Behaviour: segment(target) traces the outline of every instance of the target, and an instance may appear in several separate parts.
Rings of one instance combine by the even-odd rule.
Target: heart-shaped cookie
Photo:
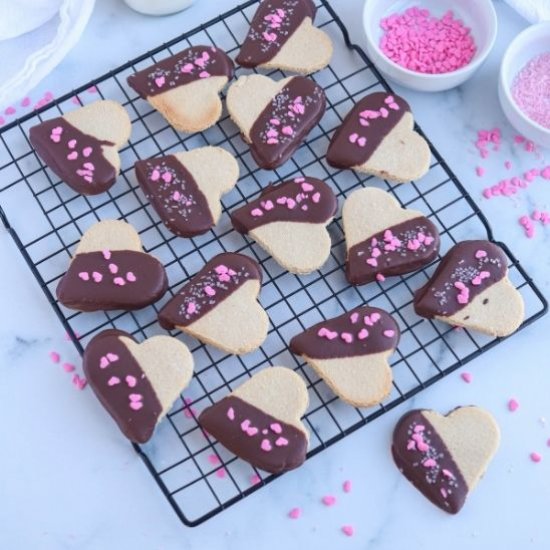
[[[327,154],[327,161],[332,167],[355,170],[399,183],[419,179],[429,171],[431,154],[427,142],[414,129],[414,119],[407,102],[400,97],[383,92],[378,92],[369,95],[357,102],[333,136]]]
[[[193,357],[184,343],[167,336],[155,336],[139,344],[131,335],[119,330],[106,330],[95,336],[86,347],[83,359],[83,368],[88,382],[104,407],[110,414],[126,437],[135,443],[145,443],[150,439],[156,426],[171,408],[177,398],[190,381],[193,371]]]
[[[254,260],[244,255],[235,253],[222,253],[213,258],[194,276],[177,293],[159,312],[159,322],[163,328],[170,330],[176,327],[204,342],[232,354],[243,354],[254,350],[262,344],[267,335],[269,320],[265,311],[257,301],[261,286],[262,277],[260,267]]]
[[[305,138],[321,119],[326,109],[326,99],[323,89],[312,80],[301,75],[276,81],[262,75],[254,74],[240,77],[229,89],[227,96],[227,106],[231,118],[240,129],[244,140],[250,144],[251,153],[258,166],[264,169],[274,169],[285,163],[294,153]]]
[[[516,331],[524,320],[524,303],[521,295],[508,279],[508,269],[506,256],[498,246],[488,241],[465,241],[455,245],[445,256],[428,282],[415,292],[414,305],[416,313],[422,317],[433,318],[453,325],[476,330],[493,336],[504,337]]]
[[[392,371],[387,361],[396,348],[400,337],[400,330],[394,319],[386,312],[380,309],[367,306],[362,306],[342,315],[317,324],[291,339],[290,350],[304,359],[342,400],[357,407],[369,407],[381,402],[392,391]]]
[[[78,193],[85,195],[96,195],[106,191],[114,184],[120,171],[120,162],[119,151],[128,140],[131,132],[131,121],[125,109],[117,102],[106,100],[95,102],[55,118],[51,119],[31,128],[29,132],[29,139],[34,148],[45,163],[56,175]]]
[[[183,132],[192,133],[202,131],[214,125],[222,115],[222,104],[219,94],[233,76],[234,64],[224,51],[212,46],[194,46],[128,77],[128,83],[142,98],[147,100],[156,110],[160,112],[175,129]]]
[[[489,413],[477,407],[469,406],[455,409],[445,417],[432,410],[415,410],[407,413],[400,419],[393,433],[392,452],[397,467],[410,482],[434,504],[446,512],[454,514],[460,511],[467,497],[480,480],[499,446],[500,438],[499,428],[494,419]]]
[[[221,196],[231,190],[237,182],[239,175],[239,165],[232,155],[220,147],[206,147],[175,154],[136,162],[135,168],[138,181],[146,196],[161,218],[166,227],[176,235],[184,237],[191,237],[205,233],[216,225],[221,215]]]
[[[242,46],[236,61],[243,67],[287,70],[303,74],[309,74],[324,68],[329,64],[333,51],[332,41],[326,33],[313,26],[313,22],[316,12],[316,6],[312,0],[267,0],[260,4],[252,21],[249,32]]]
[[[439,232],[433,223],[420,212],[402,208],[392,195],[376,188],[365,188],[354,192],[347,199],[343,208],[343,222],[347,248],[346,275],[349,282],[356,285],[364,284],[386,276],[395,276],[415,271],[434,260],[438,255],[440,244]]]
[[[157,301],[165,294],[168,284],[164,266],[154,257],[143,251],[139,235],[131,225],[123,221],[107,220],[95,224],[84,233],[76,249],[68,270],[57,285],[57,300],[68,308],[82,311],[133,310],[140,309]]]
[[[207,408],[201,413],[198,420],[203,428],[229,450],[255,467],[273,473],[279,473],[297,468],[305,461],[309,435],[307,429],[300,420],[307,408],[309,399],[306,386],[301,377],[292,370],[282,367],[271,367],[257,373],[222,400]]]
[[[279,264],[292,273],[306,274],[320,268],[326,261],[330,253],[331,240],[326,227],[337,211],[337,200],[333,192],[326,183],[316,178],[298,177],[296,179],[267,187],[257,199],[232,212],[231,217],[234,228],[242,234],[247,234],[261,245]]]

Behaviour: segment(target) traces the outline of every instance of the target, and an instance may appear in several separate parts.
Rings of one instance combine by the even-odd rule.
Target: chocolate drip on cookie
[[[326,99],[323,89],[310,79],[299,75],[290,79],[265,108],[254,123],[250,131],[250,147],[253,158],[262,169],[274,169],[285,163],[294,153],[306,136],[321,119],[326,109]]]
[[[234,73],[234,64],[224,51],[211,46],[195,46],[185,50],[141,71],[129,76],[127,80],[129,85],[144,99],[199,80],[215,76],[225,76],[230,80]]]
[[[66,307],[82,311],[134,310],[142,308],[155,302],[163,296],[167,289],[168,283],[163,265],[155,258],[143,252],[127,250],[121,251],[105,250],[101,252],[89,252],[75,255],[67,272],[60,281],[57,288],[57,300]]]
[[[72,125],[64,117],[57,117],[32,127],[29,132],[29,140],[36,151],[50,169],[62,180],[78,193],[85,195],[95,195],[106,191],[116,182],[117,172],[114,166],[108,162],[103,153],[102,146],[114,146],[112,142],[99,140],[94,137],[84,133]]]
[[[346,276],[349,282],[355,285],[365,284],[376,280],[377,275],[391,276],[405,274],[416,270],[430,262],[438,255],[440,244],[439,234],[434,224],[425,217],[418,217],[390,227],[351,247],[347,253],[346,268]]]
[[[182,288],[159,312],[159,324],[168,331],[178,326],[188,326],[208,313],[249,280],[256,280],[261,282],[262,277],[259,265],[252,259],[244,255],[235,253],[222,253],[212,259],[194,276]]]
[[[162,406],[151,384],[137,361],[120,338],[125,337],[133,340],[132,336],[120,330],[107,330],[95,336],[86,347],[83,359],[83,367],[86,378],[99,400],[115,421],[126,437],[135,443],[146,443],[151,437],[162,411]]]
[[[388,313],[380,309],[367,306],[362,306],[342,315],[317,324],[293,338],[290,343],[290,348],[293,353],[315,359],[328,359],[354,357],[384,352],[396,349],[400,337],[400,333],[397,323]]]
[[[360,100],[347,115],[342,124],[335,133],[331,141],[327,154],[327,161],[331,166],[343,169],[357,167],[367,162],[381,144],[384,139],[399,123],[405,113],[410,112],[410,108],[407,102],[401,98],[384,92],[378,92],[369,95]]]
[[[290,424],[285,423],[270,415],[240,398],[230,395],[204,410],[200,415],[198,420],[201,426],[210,434],[218,440],[229,450],[255,467],[273,473],[279,473],[297,468],[305,461],[307,446],[307,438],[303,431]]]
[[[161,218],[166,227],[174,234],[183,237],[191,237],[205,233],[215,225],[206,197],[199,188],[193,176],[175,156],[171,155],[137,162],[135,168],[138,181],[146,196]]]
[[[396,465],[406,478],[435,505],[448,513],[455,514],[462,508],[468,493],[468,487],[464,478],[446,445],[433,427],[427,420],[420,410],[414,410],[404,415],[398,423],[393,433],[392,454]]]
[[[444,257],[430,280],[422,287],[416,291],[414,298],[414,307],[417,314],[427,318],[452,316],[465,307],[490,286],[505,278],[507,271],[507,263],[505,255],[498,246],[487,241],[465,241],[455,245]]]
[[[282,221],[304,223],[324,224],[334,216],[337,209],[337,201],[333,192],[327,184],[319,179],[299,177],[293,180],[270,186],[263,190],[259,198],[236,210],[231,215],[232,224],[237,231],[243,234],[247,234],[252,230],[270,223]]]
[[[312,0],[265,0],[260,4],[252,21],[249,32],[236,59],[237,63],[243,67],[254,68],[273,59],[307,17],[314,19],[316,8]]]

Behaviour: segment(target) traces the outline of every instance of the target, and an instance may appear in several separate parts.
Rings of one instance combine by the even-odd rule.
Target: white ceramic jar
[[[166,15],[175,13],[186,9],[194,0],[124,0],[129,7],[141,13],[149,15]]]

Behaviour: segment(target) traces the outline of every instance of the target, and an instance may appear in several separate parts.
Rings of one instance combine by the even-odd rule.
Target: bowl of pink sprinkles
[[[495,42],[497,31],[497,19],[492,0],[367,0],[364,9],[364,24],[367,40],[367,51],[372,61],[385,76],[403,86],[420,91],[441,91],[453,88],[463,83],[471,77],[487,58]]]
[[[550,22],[544,22],[530,27],[518,35],[510,45],[507,50],[502,61],[499,84],[499,96],[502,107],[509,121],[516,130],[534,142],[542,146],[550,148]]]

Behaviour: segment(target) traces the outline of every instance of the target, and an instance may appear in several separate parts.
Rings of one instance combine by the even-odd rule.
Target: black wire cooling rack
[[[404,206],[423,210],[441,230],[443,252],[463,238],[492,238],[491,228],[478,208],[433,146],[430,173],[417,182],[394,186],[375,178],[330,168],[323,159],[331,136],[355,101],[371,91],[390,88],[360,49],[351,43],[347,31],[327,0],[319,0],[317,22],[335,42],[335,57],[331,66],[313,77],[327,92],[328,110],[321,122],[290,161],[274,173],[258,170],[235,125],[225,115],[213,129],[190,136],[180,135],[127,86],[125,77],[191,45],[213,44],[235,55],[246,33],[259,0],[252,0],[128,63],[4,128],[0,134],[1,218],[79,351],[100,330],[115,327],[129,332],[141,339],[163,332],[156,322],[157,312],[166,300],[138,312],[77,313],[66,309],[55,301],[55,287],[66,269],[74,247],[83,232],[98,219],[121,218],[133,224],[140,233],[145,249],[164,261],[171,284],[170,294],[214,255],[224,250],[246,252],[261,263],[265,276],[260,300],[271,318],[269,337],[260,350],[242,357],[231,357],[179,334],[194,352],[196,371],[192,383],[149,443],[135,448],[183,523],[193,527],[232,505],[277,477],[257,471],[232,455],[203,432],[195,419],[199,411],[225,395],[259,369],[272,365],[292,366],[307,381],[311,404],[304,420],[311,433],[309,458],[499,343],[496,339],[421,319],[413,313],[412,291],[424,284],[433,269],[433,264],[416,273],[359,288],[348,285],[344,276],[345,243],[340,218],[329,227],[334,244],[329,261],[321,270],[305,277],[285,273],[263,250],[232,230],[227,213],[251,199],[268,183],[303,174],[323,179],[332,185],[340,200],[366,183],[390,190]],[[381,405],[364,411],[340,402],[307,366],[288,351],[287,344],[293,335],[316,323],[367,302],[393,313],[401,328],[402,338],[392,363],[394,382],[392,395]],[[28,143],[28,128],[98,97],[85,92],[94,85],[100,97],[120,101],[132,116],[133,129],[130,144],[121,151],[122,165],[121,177],[109,192],[92,198],[76,194],[43,165]],[[223,146],[238,158],[242,174],[237,188],[223,199],[224,214],[216,229],[195,239],[176,238],[166,230],[137,185],[133,169],[136,160],[209,144]],[[523,328],[547,312],[547,302],[507,248],[501,244],[509,259],[511,279],[524,296],[527,314]],[[269,74],[276,78],[284,76],[279,70]]]

